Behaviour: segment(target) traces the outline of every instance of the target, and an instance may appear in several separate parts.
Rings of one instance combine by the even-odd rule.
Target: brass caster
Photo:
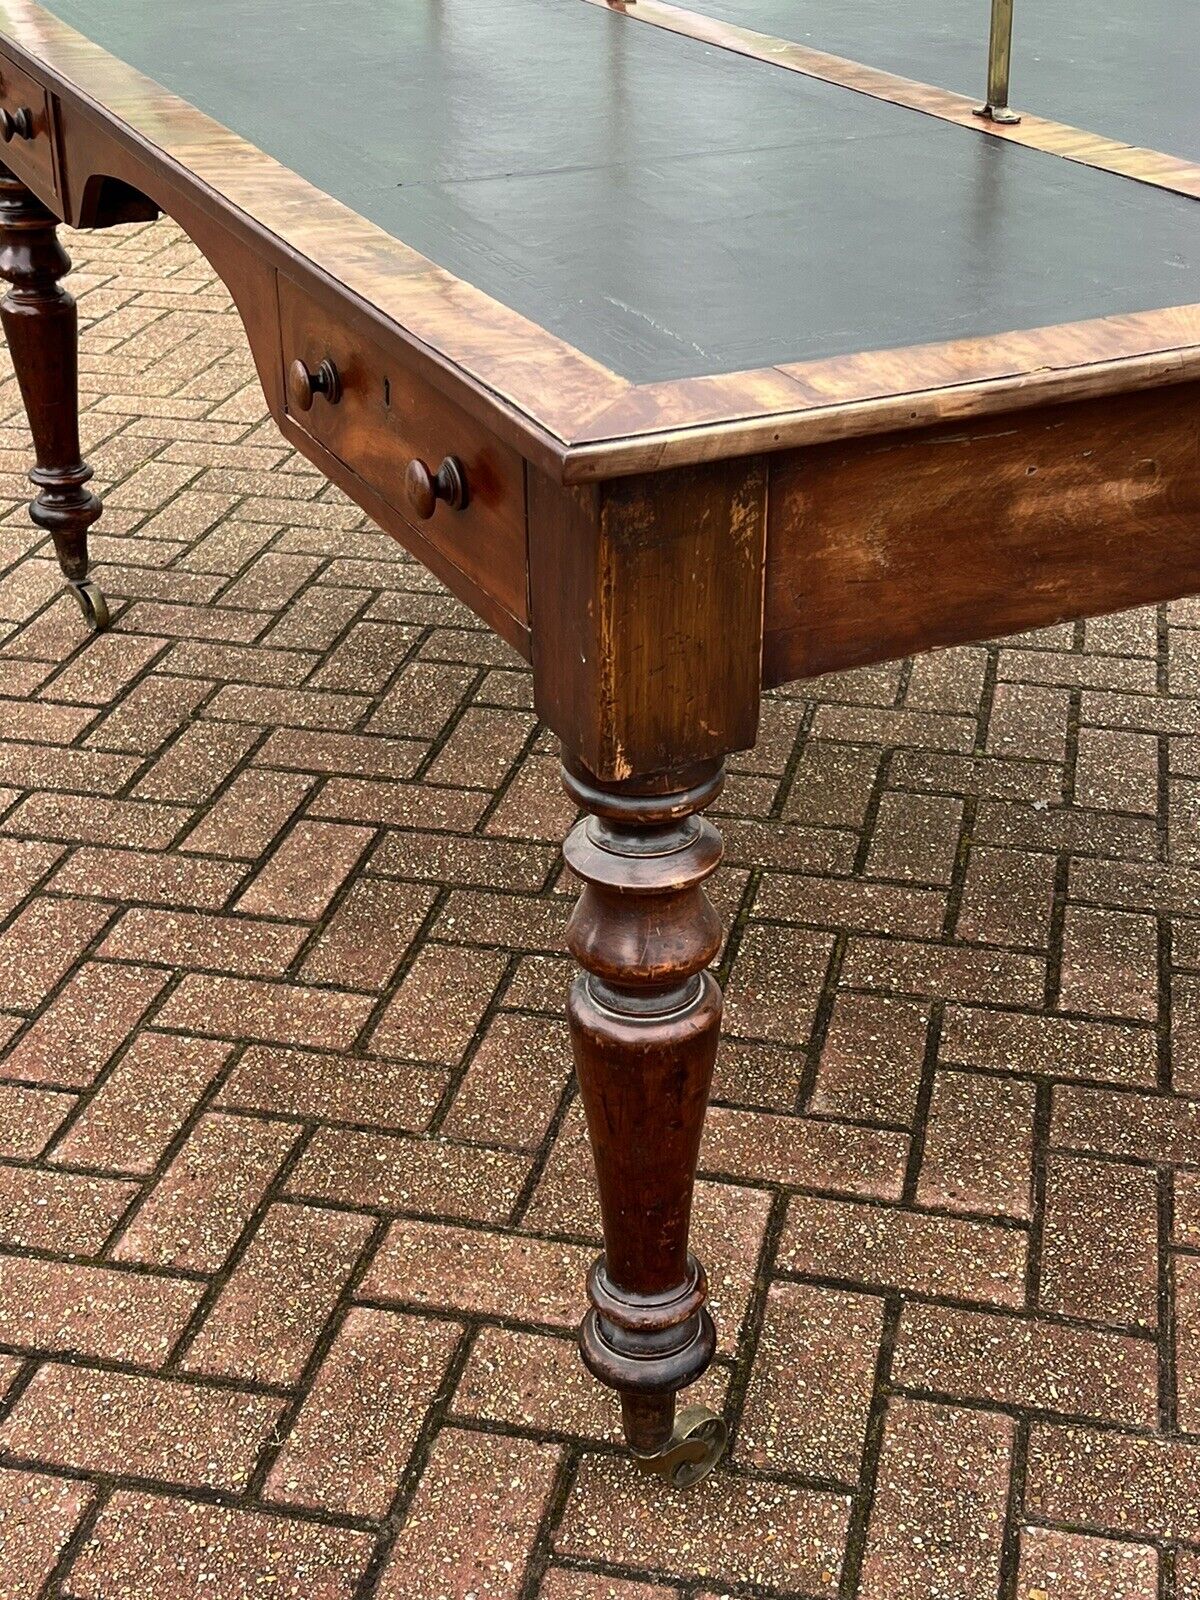
[[[691,1487],[707,1475],[719,1461],[726,1447],[728,1432],[724,1419],[699,1404],[682,1408],[677,1414],[671,1440],[664,1450],[655,1456],[639,1456],[635,1458],[641,1471],[664,1478],[671,1487],[681,1489]]]
[[[93,631],[100,632],[110,627],[111,617],[103,592],[91,578],[70,581],[68,586],[79,605],[86,623]]]

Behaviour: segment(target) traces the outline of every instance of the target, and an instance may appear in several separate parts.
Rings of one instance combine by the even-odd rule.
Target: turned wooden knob
[[[26,107],[22,107],[13,112],[5,108],[0,108],[0,139],[7,144],[15,137],[27,140],[33,139],[34,132],[32,111]]]
[[[292,362],[288,370],[287,381],[288,398],[291,409],[306,412],[310,410],[317,395],[322,395],[331,404],[336,404],[341,397],[342,391],[341,379],[334,363],[326,357],[315,372],[310,371],[303,360],[297,359]]]
[[[442,462],[435,475],[420,458],[410,461],[406,473],[406,491],[409,502],[416,515],[423,521],[433,517],[439,499],[455,510],[462,510],[468,502],[468,489],[463,465],[458,458],[449,455]]]

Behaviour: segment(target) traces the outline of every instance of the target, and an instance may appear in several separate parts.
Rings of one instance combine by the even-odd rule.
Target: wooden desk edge
[[[664,425],[655,430],[620,425],[637,406],[660,415],[659,397],[650,386],[634,390],[591,424],[591,437],[576,439],[563,455],[563,482],[574,483],[700,464],[728,456],[778,452],[848,438],[916,430],[942,423],[1184,383],[1200,375],[1200,340],[1058,367],[1048,365],[990,376],[971,376],[971,362],[964,360],[961,377],[948,376],[926,388],[871,389],[868,374],[873,362],[883,374],[891,363],[911,361],[914,375],[938,361],[942,346],[914,347],[908,350],[873,352],[846,363],[815,363],[811,375],[829,380],[829,398],[789,410],[711,416],[682,426]],[[858,392],[837,395],[838,384],[857,369],[865,380]],[[752,384],[760,374],[744,374],[745,378]],[[1200,306],[1175,309],[1199,313]],[[732,380],[723,391],[732,394]]]

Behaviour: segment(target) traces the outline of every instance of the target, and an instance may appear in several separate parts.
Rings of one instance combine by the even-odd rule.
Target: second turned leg
[[[33,437],[37,462],[30,475],[38,493],[29,510],[33,522],[52,536],[60,567],[89,624],[98,630],[109,626],[109,613],[101,591],[88,576],[88,530],[101,514],[101,501],[87,487],[93,471],[81,456],[78,426],[77,317],[75,302],[58,282],[70,268],[70,260],[57,235],[57,220],[7,168],[0,167],[0,275],[11,285],[0,306],[0,314]]]
[[[693,1187],[721,1020],[722,992],[707,968],[721,946],[721,927],[702,886],[722,857],[717,830],[697,814],[721,789],[723,767],[713,762],[662,779],[604,785],[571,763],[563,768],[567,791],[589,813],[572,831],[565,848],[567,860],[585,886],[566,933],[568,946],[583,970],[573,984],[567,1008],[572,1043],[597,1174],[606,1250],[588,1276],[591,1307],[580,1330],[583,1360],[595,1376],[621,1394],[626,1440],[641,1464],[681,1488],[703,1476],[718,1460],[727,1437],[723,1420],[696,1406],[676,1414],[675,1395],[707,1370],[717,1343],[703,1268],[687,1250]]]

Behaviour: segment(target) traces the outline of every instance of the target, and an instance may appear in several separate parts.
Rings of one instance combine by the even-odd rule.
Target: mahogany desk
[[[686,1249],[692,1185],[722,1009],[709,967],[722,935],[703,888],[722,850],[702,811],[721,788],[723,757],[753,744],[763,686],[1200,590],[1200,145],[1193,83],[1200,9],[1186,0],[1147,0],[1136,8],[1153,50],[1128,45],[1122,0],[1061,0],[1073,26],[1037,45],[1051,66],[1022,80],[1019,26],[1010,128],[976,118],[960,47],[966,30],[983,74],[982,9],[953,0],[712,0],[706,15],[644,0],[99,0],[0,0],[0,272],[11,284],[2,315],[36,442],[34,522],[52,535],[64,573],[97,626],[107,610],[87,571],[87,529],[100,514],[77,443],[74,313],[54,224],[97,228],[169,212],[203,251],[236,300],[271,411],[286,437],[532,663],[538,715],[563,739],[566,787],[587,813],[565,848],[584,889],[567,940],[582,968],[567,1005],[600,1186],[606,1250],[590,1277],[583,1359],[622,1396],[629,1446],[679,1485],[707,1471],[724,1443],[721,1420],[674,1404],[714,1354],[703,1271]]]

